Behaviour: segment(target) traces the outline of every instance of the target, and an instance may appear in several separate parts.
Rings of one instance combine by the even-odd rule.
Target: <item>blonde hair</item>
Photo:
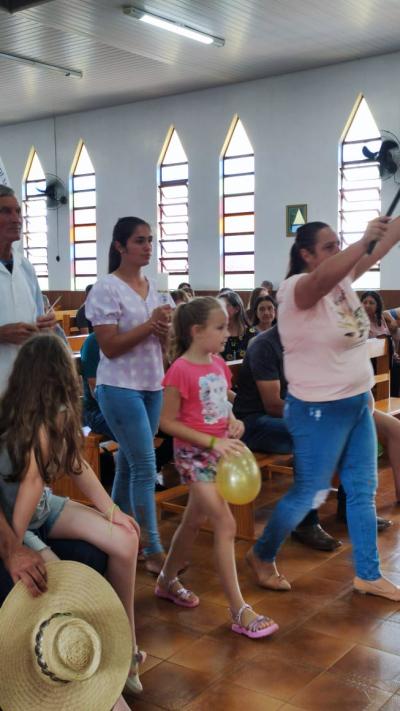
[[[188,302],[180,304],[176,309],[174,313],[173,322],[174,340],[173,347],[173,360],[179,357],[188,350],[192,341],[191,328],[195,325],[205,326],[209,318],[211,311],[218,309],[224,311],[223,306],[219,300],[209,295],[204,297],[195,297]]]

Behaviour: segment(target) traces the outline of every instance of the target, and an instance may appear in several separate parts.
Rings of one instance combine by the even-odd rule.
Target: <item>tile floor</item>
[[[237,556],[239,575],[245,599],[259,611],[273,616],[280,626],[280,631],[271,638],[256,641],[240,637],[230,631],[226,604],[213,567],[212,536],[206,532],[201,534],[193,554],[191,567],[183,577],[184,582],[201,596],[201,604],[195,611],[180,608],[153,596],[154,580],[142,569],[138,571],[136,610],[139,645],[149,653],[141,677],[145,692],[140,697],[127,699],[135,711],[179,711],[290,711],[354,711],[369,710],[400,711],[400,603],[352,593],[351,549],[345,527],[335,521],[335,499],[333,493],[320,512],[322,523],[329,532],[343,541],[343,547],[330,554],[310,550],[295,541],[286,543],[279,557],[280,570],[293,582],[292,592],[275,593],[258,588],[251,578],[243,557],[250,544],[237,541]],[[400,585],[400,506],[395,503],[391,471],[381,465],[378,501],[379,513],[394,520],[394,526],[378,536],[383,570]],[[260,530],[273,505],[291,483],[287,477],[277,476],[271,481],[263,483],[262,508],[257,515],[257,525]],[[178,520],[171,516],[161,523],[163,542],[168,544]]]

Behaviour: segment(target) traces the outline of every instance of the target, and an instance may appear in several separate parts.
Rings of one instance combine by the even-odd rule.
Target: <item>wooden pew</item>
[[[77,335],[67,336],[67,340],[69,345],[71,349],[74,354],[80,353],[80,351],[83,345],[89,334],[79,334]]]

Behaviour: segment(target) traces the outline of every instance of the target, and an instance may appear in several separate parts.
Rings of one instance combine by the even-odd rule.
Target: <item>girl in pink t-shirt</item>
[[[175,464],[184,482],[189,484],[189,499],[182,521],[175,534],[166,561],[158,578],[155,594],[184,607],[197,607],[200,599],[192,592],[184,588],[177,576],[188,556],[200,528],[207,517],[213,527],[216,564],[224,591],[228,599],[233,622],[231,630],[252,638],[264,637],[276,631],[279,627],[272,619],[255,613],[244,601],[238,583],[234,550],[235,522],[228,504],[219,494],[215,485],[216,464],[222,455],[240,453],[244,446],[240,439],[244,430],[243,423],[237,420],[230,411],[227,394],[231,380],[228,367],[217,354],[223,350],[228,336],[228,320],[226,311],[218,300],[211,297],[200,297],[179,306],[174,316],[174,324],[177,358],[164,378],[164,402],[160,423],[162,430],[174,437]]]

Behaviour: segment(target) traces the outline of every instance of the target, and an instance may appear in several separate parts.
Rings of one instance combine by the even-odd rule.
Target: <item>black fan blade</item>
[[[366,145],[362,148],[362,152],[364,156],[368,159],[372,161],[376,161],[378,156],[378,153],[371,152]]]

